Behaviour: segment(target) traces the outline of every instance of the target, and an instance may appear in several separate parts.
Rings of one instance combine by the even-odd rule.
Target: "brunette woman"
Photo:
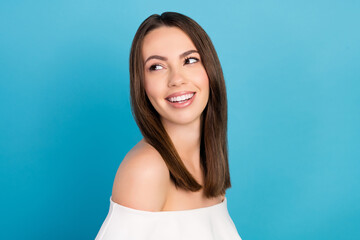
[[[227,209],[226,189],[231,187],[229,171],[227,144],[227,99],[224,79],[221,66],[217,54],[209,37],[203,29],[191,18],[175,12],[166,12],[160,15],[155,14],[150,16],[141,24],[134,37],[130,54],[130,82],[131,104],[134,117],[143,137],[128,153],[122,161],[115,177],[112,194],[110,198],[110,210],[97,236],[97,240],[110,240],[114,239],[139,240],[147,239],[160,240],[239,240],[240,237]]]

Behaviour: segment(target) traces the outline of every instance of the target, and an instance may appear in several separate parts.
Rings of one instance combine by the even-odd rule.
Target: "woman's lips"
[[[172,106],[176,108],[183,108],[188,106],[192,103],[195,98],[196,94],[196,92],[187,92],[184,94],[185,93],[180,94],[176,94],[178,96],[174,96],[175,94],[173,94],[166,98],[167,102]],[[188,99],[177,101],[174,102],[170,101],[170,98],[173,98],[173,101],[175,97],[184,96],[182,95],[187,95],[190,94],[194,94]]]

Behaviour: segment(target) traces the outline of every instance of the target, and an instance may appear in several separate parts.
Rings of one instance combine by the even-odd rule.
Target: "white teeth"
[[[178,102],[190,99],[194,94],[195,93],[190,93],[192,94],[185,94],[180,96],[174,97],[169,98],[170,101],[173,102]]]

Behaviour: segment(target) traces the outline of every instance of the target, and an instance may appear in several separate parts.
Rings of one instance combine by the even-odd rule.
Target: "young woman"
[[[239,240],[240,237],[228,212],[225,191],[231,187],[229,171],[227,147],[227,99],[224,78],[218,57],[211,41],[206,33],[195,21],[184,15],[173,12],[166,12],[160,15],[155,14],[147,18],[140,26],[135,35],[130,52],[130,82],[131,102],[133,114],[144,138],[135,145],[124,158],[115,177],[109,212],[97,236],[98,240],[126,239],[133,240],[147,239],[162,240],[201,240]]]

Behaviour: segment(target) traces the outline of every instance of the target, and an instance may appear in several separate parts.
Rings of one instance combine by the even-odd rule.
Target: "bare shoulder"
[[[166,201],[168,191],[170,182],[170,175],[167,166],[159,153],[150,145],[143,140],[142,140],[132,148],[124,158],[117,171],[114,181],[112,192],[112,201],[124,206],[140,210],[149,211],[161,211]]]

